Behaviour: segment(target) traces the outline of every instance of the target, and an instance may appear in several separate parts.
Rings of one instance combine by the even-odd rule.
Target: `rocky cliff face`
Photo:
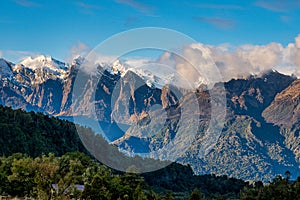
[[[284,139],[285,145],[295,154],[297,162],[300,162],[300,133],[299,135],[300,129],[300,80],[296,80],[288,87],[284,90],[276,95],[275,100],[264,110],[263,115],[265,117],[266,121],[274,124],[280,127],[280,133],[284,136],[285,140]]]
[[[226,91],[228,91],[227,95],[228,99],[228,105],[235,114],[248,115],[257,118],[261,118],[262,116],[261,114],[266,107],[273,101],[276,94],[280,92],[291,84],[294,79],[289,76],[283,75],[275,71],[270,71],[261,77],[249,77],[248,79],[232,80],[226,83],[225,82]]]
[[[277,94],[273,102],[264,110],[263,115],[266,120],[271,123],[273,123],[277,125],[282,125],[290,127],[294,124],[299,123],[300,115],[300,80],[298,79],[291,83],[286,89],[281,92]]]
[[[78,58],[68,65],[49,57],[41,56],[35,59],[29,58],[18,64],[13,64],[0,58],[0,103],[11,107],[44,112],[51,115],[63,117],[70,116],[83,116],[88,117],[88,121],[92,121],[104,131],[107,138],[121,149],[135,153],[145,153],[158,150],[171,143],[179,132],[194,135],[192,143],[190,137],[181,137],[178,145],[159,155],[158,158],[164,158],[165,154],[179,162],[190,164],[197,174],[206,173],[225,174],[246,179],[259,179],[268,180],[276,174],[290,170],[295,176],[299,175],[300,151],[299,147],[300,141],[299,133],[300,129],[299,116],[300,82],[294,78],[271,71],[260,77],[250,77],[246,79],[232,80],[224,84],[226,91],[226,111],[225,126],[221,134],[209,149],[205,156],[201,156],[201,150],[208,145],[205,140],[211,118],[212,101],[217,101],[211,98],[211,92],[218,93],[222,84],[216,84],[212,90],[208,91],[204,85],[195,90],[189,90],[170,85],[158,88],[153,84],[149,84],[145,78],[130,70],[120,72],[120,62],[112,71],[105,66],[98,66],[95,74],[81,73],[82,58]],[[81,88],[73,88],[80,72],[82,80],[88,80],[80,84]],[[193,126],[195,115],[197,119],[197,127]],[[78,97],[72,99],[72,95]],[[183,144],[189,144],[188,148]]]

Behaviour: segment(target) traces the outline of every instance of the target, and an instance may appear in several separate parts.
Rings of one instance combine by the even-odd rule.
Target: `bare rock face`
[[[70,107],[72,103],[72,95],[74,82],[80,66],[81,62],[76,60],[75,60],[71,66],[70,67],[69,71],[66,76],[67,77],[63,79],[62,84],[63,82],[62,95],[60,111],[58,115],[69,114],[67,113],[65,113],[69,110],[70,112]]]
[[[63,83],[60,81],[50,79],[40,84],[36,85],[32,87],[32,93],[27,98],[28,103],[31,105],[38,107],[40,110],[47,111],[48,114],[52,114],[52,115],[60,112],[60,110],[62,99],[63,92],[62,87],[63,89]]]
[[[294,78],[279,73],[275,71],[271,71],[262,76],[257,78],[251,77],[247,80],[243,79],[239,80],[232,80],[226,83],[225,82],[225,87],[228,92],[227,97],[228,95],[228,104],[236,114],[246,114],[257,118],[261,118],[261,112],[273,101],[276,94],[280,92],[287,87],[293,82]]]
[[[266,121],[273,123],[277,125],[281,125],[290,126],[296,123],[299,123],[300,119],[300,79],[296,80],[288,87],[283,91],[277,94],[273,102],[264,110],[263,115],[265,117]]]
[[[296,158],[300,163],[300,133],[299,135],[300,129],[300,79],[294,81],[291,85],[281,92],[277,94],[273,102],[264,110],[262,114],[266,120],[266,121],[277,125],[281,127],[281,132],[285,138],[285,142],[288,148],[296,154]]]

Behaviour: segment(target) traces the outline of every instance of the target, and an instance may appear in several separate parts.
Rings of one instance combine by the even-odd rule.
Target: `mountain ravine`
[[[226,95],[226,112],[225,125],[216,143],[204,157],[199,156],[201,147],[204,143],[205,134],[209,126],[212,101],[210,93],[204,85],[195,90],[189,90],[170,85],[160,88],[153,84],[149,85],[145,77],[141,77],[132,70],[124,72],[113,70],[114,66],[98,66],[96,74],[83,74],[88,81],[81,85],[84,87],[74,89],[74,84],[84,59],[79,57],[70,64],[66,64],[47,56],[39,56],[35,58],[28,58],[17,64],[15,64],[0,58],[0,103],[15,109],[19,108],[36,111],[71,120],[75,116],[83,118],[82,123],[87,122],[97,131],[97,126],[103,130],[108,140],[126,151],[141,153],[159,149],[172,141],[180,127],[184,127],[183,132],[196,135],[187,149],[183,151],[179,145],[171,152],[177,162],[190,164],[196,174],[210,173],[223,174],[245,179],[269,180],[277,174],[284,174],[288,169],[294,177],[300,176],[300,121],[300,81],[294,77],[284,75],[274,71],[270,71],[259,77],[250,76],[246,79],[235,79],[224,83]],[[182,102],[192,102],[195,97],[198,106],[190,106],[188,112],[190,116],[182,115],[186,110],[182,106]],[[192,128],[188,126],[194,115],[198,116],[198,126]],[[218,91],[221,84],[216,84],[211,91]],[[80,100],[72,99],[75,90]],[[186,126],[182,126],[182,121],[186,122]],[[181,143],[188,139],[183,137]]]

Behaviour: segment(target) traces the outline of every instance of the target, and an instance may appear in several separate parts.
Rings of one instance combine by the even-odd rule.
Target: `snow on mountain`
[[[32,58],[34,57],[28,57],[21,62],[19,63],[22,64],[28,68],[35,70],[39,68],[48,68],[51,70],[55,71],[59,71],[64,70],[64,71],[68,69],[68,65],[51,57],[52,56],[39,55],[39,56]]]
[[[10,79],[13,74],[11,69],[8,63],[4,59],[0,59],[0,77],[3,78],[8,78]]]
[[[49,79],[59,79],[63,80],[68,75],[69,71],[69,66],[80,66],[86,61],[84,57],[79,56],[73,59],[73,61],[69,64],[59,61],[50,56],[41,55],[34,57],[27,57],[22,61],[14,65],[9,66],[5,60],[0,59],[0,70],[2,70],[2,77],[12,77],[15,72],[24,78],[21,79],[30,78],[32,84],[36,84],[42,83]],[[175,85],[182,85],[179,80],[178,75],[166,71],[153,63],[151,67],[139,67],[133,66],[124,61],[117,60],[111,64],[104,62],[100,63],[104,70],[106,70],[112,74],[117,74],[122,77],[129,71],[133,72],[143,79],[145,83],[150,87],[162,88],[163,86],[172,84]],[[19,76],[17,81],[20,79]]]
[[[160,88],[160,90],[163,86],[174,83],[174,79],[175,75],[173,74],[158,74],[158,75],[151,71],[142,69],[131,68],[127,69],[133,72],[143,79],[148,86],[154,88],[152,87]]]
[[[57,60],[51,57],[51,56],[40,55],[36,57],[28,57],[24,59],[24,60],[17,64],[13,67],[13,71],[18,72],[20,72],[24,70],[24,68],[31,70],[34,74],[34,79],[31,80],[35,83],[41,83],[49,79],[57,79],[57,78],[61,79],[65,78],[68,72],[69,66],[65,63]]]
[[[161,73],[160,70],[152,69],[148,67],[145,68],[132,66],[125,62],[122,62],[119,60],[114,61],[111,65],[106,63],[101,63],[101,66],[106,70],[112,74],[118,74],[122,77],[129,71],[133,72],[134,73],[143,79],[145,83],[146,84],[150,87],[162,88],[164,86],[170,84],[175,84],[175,74],[171,73]]]
[[[24,74],[24,67],[27,74],[30,73],[34,76],[30,79],[34,83],[40,83],[44,82],[48,79],[64,79],[67,75],[69,71],[69,66],[80,66],[86,61],[84,57],[79,56],[73,59],[73,61],[69,64],[59,61],[50,56],[41,55],[34,57],[28,57],[19,63],[12,66],[12,71],[18,73]],[[145,83],[150,87],[162,88],[163,86],[172,84],[175,85],[182,85],[179,80],[178,76],[174,73],[167,72],[158,65],[156,67],[154,62],[151,67],[137,67],[129,64],[125,61],[117,60],[111,64],[104,62],[100,63],[104,70],[108,71],[112,74],[117,74],[122,77],[129,71],[133,72],[143,79]]]

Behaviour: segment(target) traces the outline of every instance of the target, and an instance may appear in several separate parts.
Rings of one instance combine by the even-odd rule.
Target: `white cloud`
[[[181,80],[174,80],[176,81],[184,87],[193,87],[197,86],[201,83],[207,84],[222,81],[220,76],[217,75],[215,71],[216,67],[213,60],[211,58],[212,53],[210,48],[206,45],[200,43],[196,44],[192,44],[184,48],[180,56],[169,52],[166,52],[160,56],[160,57],[157,61],[158,63],[166,65],[176,70],[177,76]]]
[[[295,39],[295,43],[297,48],[300,48],[300,33]]]
[[[90,47],[82,42],[80,41],[78,41],[76,45],[73,45],[70,49],[69,54],[65,60],[69,63],[71,63],[74,58],[80,56],[85,56],[88,52],[90,49]]]
[[[15,63],[17,63],[24,59],[25,58],[30,56],[32,57],[36,57],[36,56],[41,54],[37,52],[26,51],[12,50],[2,50],[0,54],[0,57],[4,57],[3,58]]]
[[[227,81],[233,78],[237,78],[246,77],[252,74],[258,75],[268,70],[273,69],[285,74],[289,75],[293,74],[300,77],[300,33],[295,39],[295,43],[291,43],[284,47],[278,43],[271,43],[264,45],[255,45],[247,44],[239,46],[233,48],[228,44],[216,46],[200,44],[202,43],[189,45],[183,49],[183,55],[191,64],[167,52],[160,57],[158,61],[159,62],[175,67],[177,72],[191,81],[197,81],[199,72],[209,79],[203,81],[214,82],[218,80],[217,73],[212,71],[215,69],[210,61],[210,57],[214,61],[223,78],[223,81]]]
[[[125,64],[135,68],[141,68],[145,65],[149,64],[149,63],[151,60],[147,58],[137,58],[135,59],[128,59],[123,62]]]

